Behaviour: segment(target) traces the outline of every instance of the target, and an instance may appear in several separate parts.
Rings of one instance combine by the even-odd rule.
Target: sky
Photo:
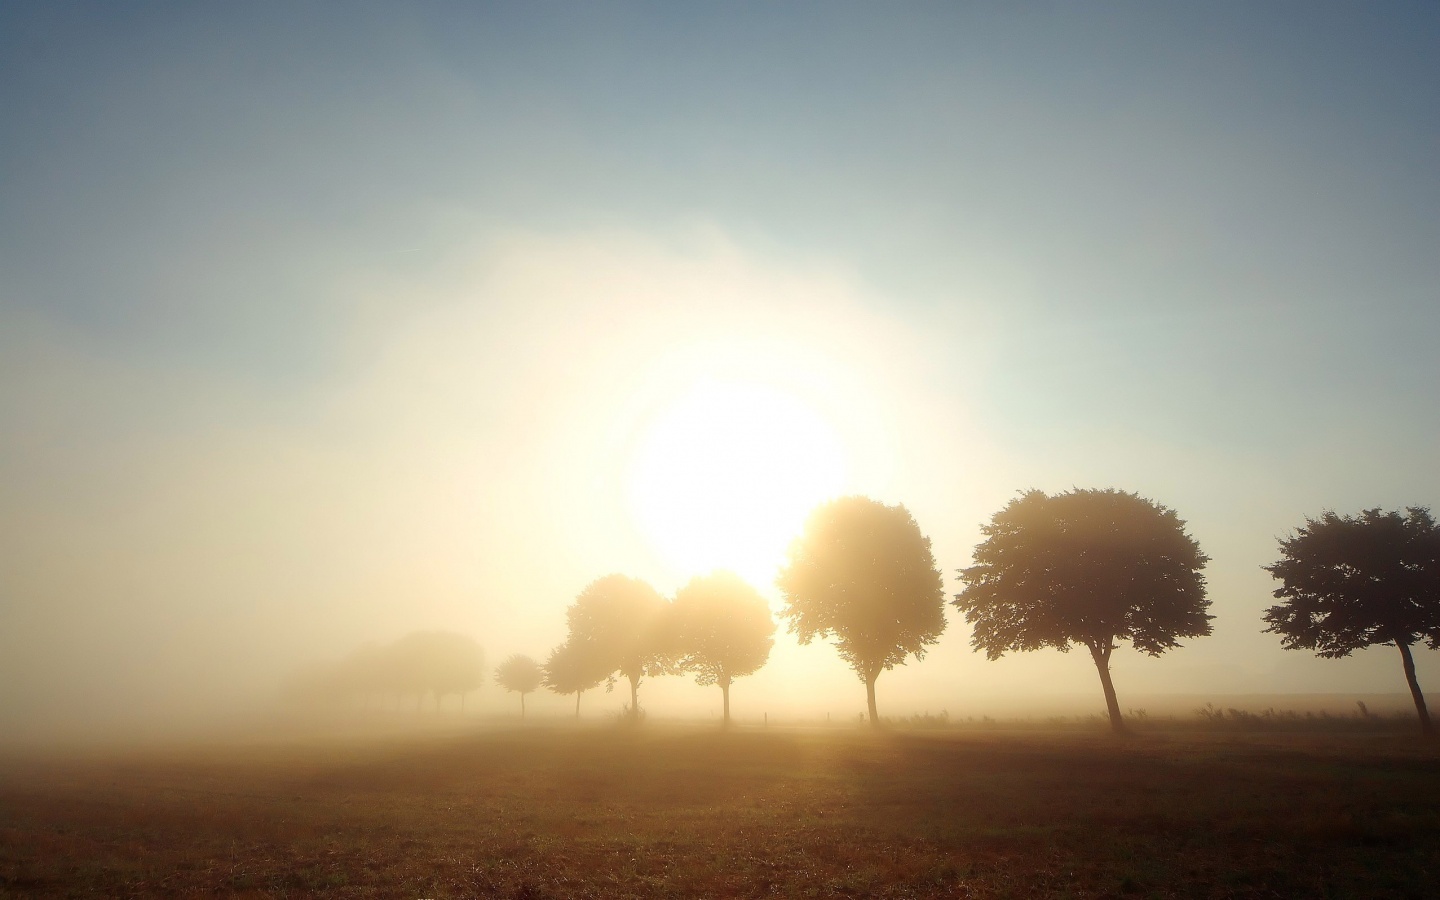
[[[1205,551],[1215,633],[1154,660],[1121,650],[1113,662],[1119,695],[1405,691],[1393,647],[1334,662],[1287,651],[1261,629],[1279,539],[1319,512],[1440,505],[1440,176],[1440,12],[1424,3],[1003,4],[115,4],[13,3],[0,8],[0,729],[36,735],[261,706],[295,668],[426,627],[473,634],[494,662],[515,651],[541,657],[564,638],[564,609],[591,579],[623,571],[670,593],[711,565],[735,566],[780,605],[767,575],[811,504],[850,492],[907,505],[928,537],[952,593],[986,520],[1021,490],[1117,486],[1176,509]],[[1015,699],[1073,695],[1102,708],[1090,660],[1048,651],[985,662],[955,614],[930,655],[880,679],[881,712],[1000,710]],[[861,711],[864,691],[830,649],[780,636],[771,666],[734,689],[736,715]],[[706,714],[719,693],[671,678],[647,686],[651,711]],[[1440,653],[1418,656],[1422,685],[1440,689]]]

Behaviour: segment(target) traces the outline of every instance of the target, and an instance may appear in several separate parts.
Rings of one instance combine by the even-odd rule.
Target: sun
[[[659,557],[682,579],[718,568],[729,568],[763,590],[772,584],[790,541],[798,534],[808,513],[820,502],[839,493],[845,481],[846,463],[843,443],[835,428],[815,407],[794,394],[773,386],[738,380],[709,380],[694,384],[651,418],[637,441],[627,473],[627,499],[635,525]]]

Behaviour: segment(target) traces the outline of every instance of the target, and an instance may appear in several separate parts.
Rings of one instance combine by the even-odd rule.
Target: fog
[[[845,12],[820,25],[806,11],[777,14],[771,30],[674,16],[476,12],[462,23],[374,7],[341,27],[281,9],[134,14],[11,9],[0,15],[0,348],[0,734],[20,741],[271,727],[305,717],[286,693],[297,674],[418,631],[454,631],[483,647],[487,673],[465,712],[490,722],[518,714],[518,699],[495,687],[492,668],[515,652],[542,659],[566,637],[565,611],[585,585],[612,571],[645,579],[666,596],[713,566],[736,569],[781,610],[773,576],[808,507],[842,493],[905,504],[928,537],[951,594],[986,521],[1019,491],[1118,486],[1176,509],[1205,552],[1215,633],[1155,659],[1118,650],[1112,667],[1122,706],[1180,711],[1249,693],[1302,710],[1315,701],[1287,694],[1388,696],[1406,691],[1393,647],[1322,661],[1261,633],[1278,539],[1320,511],[1440,505],[1436,267],[1440,200],[1431,168],[1438,112],[1433,44],[1354,10],[1296,23],[1240,9],[1163,60],[1146,49],[1195,17],[1146,14],[1120,32],[1046,15]],[[954,612],[937,646],[878,680],[882,715],[1088,715],[1104,709],[1090,659],[1047,650],[986,661]],[[864,687],[824,642],[801,647],[781,628],[768,666],[735,684],[731,701],[739,721],[851,719],[864,710]],[[720,691],[675,675],[645,679],[640,700],[650,717],[715,717]],[[619,687],[582,697],[585,718],[616,716],[629,695]],[[532,718],[570,716],[574,700],[538,692],[527,699]],[[1440,687],[1440,660],[1419,652],[1420,683]],[[1383,35],[1391,48],[1382,61],[1348,34]]]

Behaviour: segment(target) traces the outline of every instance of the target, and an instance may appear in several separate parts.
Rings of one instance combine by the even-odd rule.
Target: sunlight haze
[[[846,494],[907,506],[930,543],[950,597],[988,519],[1021,491],[1119,487],[1175,509],[1204,552],[1214,633],[1153,659],[1124,646],[1112,662],[1119,699],[1173,696],[1180,711],[1235,694],[1404,694],[1393,646],[1324,661],[1262,633],[1278,539],[1324,510],[1440,508],[1440,177],[1440,14],[1409,4],[797,4],[739,9],[667,4],[356,5],[7,5],[0,14],[0,734],[18,740],[221,725],[271,716],[294,674],[419,630],[457,631],[483,646],[488,674],[466,710],[498,718],[513,706],[489,673],[512,653],[542,660],[566,638],[566,609],[587,585],[610,572],[645,579],[667,598],[698,574],[733,569],[780,611],[775,575],[813,508]],[[987,661],[949,607],[947,629],[928,654],[878,679],[885,714],[1042,715],[1103,710],[1089,657],[1046,650]],[[864,688],[827,642],[800,647],[782,624],[768,665],[732,688],[738,721],[852,719],[864,711]],[[714,718],[720,691],[669,675],[646,679],[640,697],[651,716]],[[529,717],[568,716],[576,701],[541,690],[527,698]],[[586,692],[586,716],[616,715],[628,693]],[[1440,652],[1416,650],[1421,683],[1440,691]]]

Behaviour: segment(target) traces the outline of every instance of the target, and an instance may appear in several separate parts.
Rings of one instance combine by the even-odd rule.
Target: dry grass
[[[186,896],[229,895],[434,897],[907,896],[1004,897],[1054,896],[1317,897],[1433,896],[1440,865],[1440,753],[1417,739],[1392,735],[1153,734],[1128,740],[1075,732],[980,733],[682,729],[651,726],[640,728],[544,728],[345,744],[324,741],[85,759],[11,759],[0,764],[0,896]]]

